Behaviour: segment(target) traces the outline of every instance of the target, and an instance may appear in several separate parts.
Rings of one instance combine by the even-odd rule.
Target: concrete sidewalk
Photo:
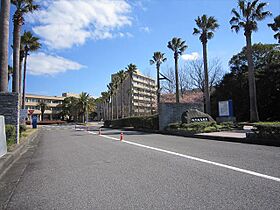
[[[201,133],[194,135],[196,136],[205,137],[203,136],[216,137],[224,137],[240,139],[245,139],[246,137],[246,133],[249,131],[245,130],[234,130],[232,131],[225,131],[217,132],[205,133]]]

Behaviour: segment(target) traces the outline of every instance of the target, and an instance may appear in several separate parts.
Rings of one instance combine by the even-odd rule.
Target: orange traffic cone
[[[120,141],[122,141],[124,137],[123,136],[123,132],[121,132],[120,137]]]

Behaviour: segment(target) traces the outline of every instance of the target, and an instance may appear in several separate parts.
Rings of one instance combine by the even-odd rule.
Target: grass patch
[[[255,128],[253,130],[257,138],[274,139],[280,140],[280,122],[258,122],[256,123],[252,123],[252,124]]]
[[[16,131],[15,126],[8,125],[6,125],[6,130],[7,146],[7,150],[10,152],[14,150],[17,146],[16,141]],[[20,144],[21,144],[27,141],[27,137],[28,137],[34,133],[35,133],[37,129],[28,128],[25,126],[20,126]],[[8,133],[7,130],[7,126],[8,126]]]

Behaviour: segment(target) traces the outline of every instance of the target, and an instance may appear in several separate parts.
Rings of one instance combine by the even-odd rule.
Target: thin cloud
[[[182,55],[182,59],[186,61],[191,61],[196,60],[200,58],[199,53],[195,52],[194,52],[190,54],[186,54]]]
[[[51,76],[55,75],[59,73],[63,73],[67,71],[74,70],[79,70],[83,68],[85,68],[86,67],[78,63],[59,56],[48,55],[44,53],[40,52],[42,53],[33,54],[32,53],[28,59],[27,68],[27,72],[32,75],[51,75]]]
[[[143,27],[140,27],[140,31],[147,32],[145,33],[150,33],[151,31],[151,29],[147,26]]]
[[[124,0],[113,1],[111,0],[96,0],[92,1],[84,0],[74,0],[70,1],[62,0],[51,1],[49,0],[42,9],[28,16],[27,20],[37,25],[32,28],[35,33],[44,39],[44,43],[51,48],[56,49],[61,49],[70,48],[74,46],[84,44],[86,40],[90,38],[98,40],[101,39],[110,39],[116,37],[115,33],[119,33],[120,28],[132,25],[132,18],[130,17],[131,11],[131,6]]]

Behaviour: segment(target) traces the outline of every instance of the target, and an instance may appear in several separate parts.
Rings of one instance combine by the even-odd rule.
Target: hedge
[[[154,115],[150,116],[146,116],[132,117],[114,120],[107,120],[104,122],[104,126],[107,127],[119,128],[128,127],[132,127],[136,129],[159,130],[158,129],[158,115]]]
[[[280,122],[258,122],[260,123],[255,123],[251,124],[256,128],[253,130],[257,138],[271,139],[276,139],[280,140]]]
[[[45,125],[60,124],[64,124],[67,122],[60,120],[49,120],[47,121],[39,121],[38,120],[37,125]],[[33,123],[29,121],[26,122],[27,125],[31,125]]]
[[[215,122],[196,122],[192,123],[188,123],[190,124],[184,123],[177,123],[169,124],[169,125],[166,130],[173,131],[183,131],[187,133],[193,134],[200,133],[214,132],[226,130],[231,130],[234,126],[234,124],[232,123],[224,123],[218,124]]]
[[[27,129],[26,125],[21,124],[19,128],[20,128],[19,133],[20,131],[20,135],[27,130]]]
[[[15,143],[16,143],[16,127],[12,125],[5,125],[6,137],[7,145],[11,145]]]

